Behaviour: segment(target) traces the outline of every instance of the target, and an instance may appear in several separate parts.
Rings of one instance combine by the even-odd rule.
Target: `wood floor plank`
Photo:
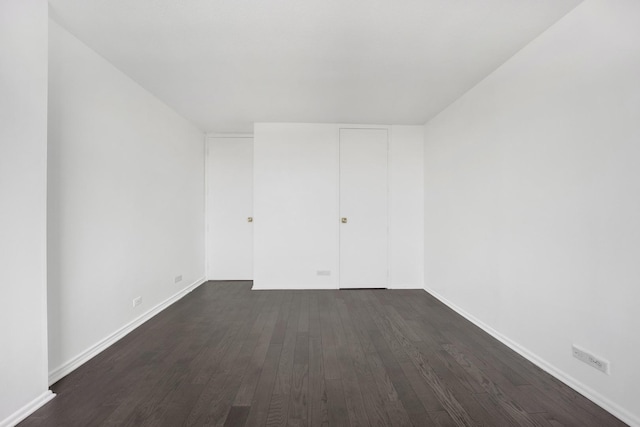
[[[499,414],[507,421],[507,425],[527,427],[541,427],[540,422],[527,414],[519,408],[504,404],[501,400],[491,393],[479,393],[474,395],[474,396],[487,411],[492,414]]]
[[[564,423],[557,420],[552,414],[545,413],[532,414],[540,423],[547,427],[568,427],[574,425],[574,422]]]
[[[292,383],[289,406],[288,425],[298,427],[306,427],[308,424],[309,406],[308,408],[309,388],[309,354],[310,350],[309,333],[309,311],[310,303],[308,294],[301,294],[300,309],[296,341],[294,353],[294,361]]]
[[[243,378],[238,391],[235,397],[233,405],[241,407],[247,406],[251,406],[254,394],[267,354],[275,327],[278,316],[278,310],[276,306],[275,308],[271,309],[265,318],[262,332]]]
[[[322,293],[319,297],[320,331],[322,342],[324,375],[327,380],[331,379],[336,380],[340,379],[340,369],[336,351],[336,340],[334,331],[332,325],[332,320],[330,314],[330,304],[331,298],[329,293]]]
[[[309,386],[308,382],[309,370],[309,336],[308,332],[300,332],[300,327],[296,339],[292,380],[290,396],[288,420],[287,422],[289,426],[302,427],[308,425],[308,406]]]
[[[186,348],[188,340],[183,337],[182,341],[172,349],[168,356],[155,365],[155,369],[137,383],[126,399],[121,399],[117,408],[100,424],[108,426],[136,425],[152,415],[158,404],[166,395],[171,387],[186,375],[186,366],[180,360]],[[159,370],[163,375],[156,375]]]
[[[383,364],[391,382],[396,392],[398,400],[400,401],[404,410],[413,424],[414,425],[419,425],[425,421],[428,417],[427,412],[422,402],[414,390],[410,382],[406,377],[400,365],[389,348],[381,345],[378,349],[378,354]],[[397,411],[401,410],[398,407]]]
[[[235,406],[235,405],[231,407],[224,423],[224,427],[237,427],[245,425],[246,420],[250,409],[248,406]]]
[[[455,427],[458,425],[454,421],[449,415],[446,411],[438,411],[434,412],[429,412],[429,419],[435,426],[442,427]]]
[[[203,384],[191,384],[185,381],[184,387],[171,394],[171,400],[165,404],[163,412],[159,414],[159,421],[155,426],[169,427],[181,425],[188,416],[198,398],[203,392],[205,385]]]
[[[332,427],[350,427],[350,422],[347,409],[342,381],[338,379],[325,379],[326,381],[327,409],[329,421],[328,425]]]
[[[532,413],[545,412],[544,406],[534,399],[532,399],[524,392],[528,389],[521,389],[511,383],[499,373],[467,351],[459,349],[456,345],[449,344],[444,346],[445,351],[467,372],[470,377],[474,378],[477,383],[481,385],[484,390],[495,398],[502,405],[515,406],[509,410],[514,411]]]
[[[503,366],[507,367],[522,377],[524,382],[531,384],[535,389],[530,398],[544,404],[544,408],[553,413],[555,417],[563,418],[562,413],[569,413],[574,423],[579,421],[582,425],[625,426],[616,418],[602,410],[577,392],[546,373],[516,353],[509,350],[502,344],[487,334],[480,331],[476,328],[465,332],[465,342],[482,347],[483,351],[475,354],[480,358],[503,373],[506,371]]]
[[[340,300],[337,305],[340,318],[342,323],[349,352],[352,359],[351,362],[353,370],[356,376],[360,394],[362,398],[362,403],[369,425],[380,426],[390,425],[391,423],[385,410],[382,398],[378,392],[374,378],[369,367],[365,352],[362,345],[362,341],[370,342],[369,337],[363,338],[366,333],[360,324],[357,325],[350,314],[348,306],[350,299],[349,295],[354,291],[347,291],[345,296],[346,298]],[[358,422],[352,418],[351,422]],[[370,352],[373,351],[370,347]]]
[[[320,318],[317,292],[313,292],[310,297],[309,310],[309,397],[308,424],[310,427],[329,426],[326,386],[323,363],[323,355],[320,327]]]
[[[406,426],[411,425],[408,415],[400,399],[392,381],[389,376],[382,361],[377,353],[370,352],[366,355],[370,368],[373,374],[378,391],[382,398],[384,407],[387,413],[391,426]]]
[[[261,426],[265,424],[267,417],[277,373],[289,315],[293,297],[293,293],[282,293],[281,305],[278,314],[278,319],[274,328],[268,352],[258,382],[252,403],[246,422],[246,426]]]
[[[291,399],[289,403],[289,409],[288,424],[294,426],[307,426],[309,419],[309,331],[309,305],[310,307],[309,294],[302,293],[300,300],[300,313],[298,316],[298,332],[296,338],[296,343],[293,355],[293,375],[292,382]]]
[[[245,356],[251,346],[252,341],[251,336],[252,329],[256,340],[257,338],[256,327],[259,323],[259,315],[263,313],[259,310],[255,309],[249,315],[247,320],[241,323],[241,327],[234,339],[215,370],[210,377],[203,392],[183,424],[189,426],[203,425],[218,414],[223,421],[226,417],[225,409],[227,411],[231,408],[224,405],[227,400],[221,391],[226,393],[230,390],[224,387],[229,375],[229,374],[238,363],[243,355],[243,349]],[[255,307],[262,305],[266,299],[266,294],[260,294],[255,297]]]
[[[352,427],[369,426],[369,421],[362,396],[360,386],[354,364],[358,353],[351,336],[346,335],[338,310],[338,301],[332,292],[329,316],[336,341],[336,353],[338,360],[339,368],[345,395],[345,402],[350,423]]]
[[[272,392],[276,377],[282,346],[282,344],[271,342],[269,349],[266,356],[256,388],[246,422],[247,426],[261,425],[265,424],[271,399]]]
[[[295,292],[292,302],[291,310],[289,314],[283,343],[275,382],[267,415],[266,426],[272,427],[279,426],[285,426],[287,422],[293,372],[295,347],[297,336],[300,308],[300,294]]]
[[[493,346],[485,343],[481,343],[473,339],[474,334],[467,331],[461,331],[458,327],[448,331],[444,331],[443,334],[447,339],[449,343],[453,344],[468,354],[473,354],[484,366],[491,366],[492,369],[498,372],[508,380],[512,384],[516,386],[529,384],[529,381],[522,376],[522,371],[513,369],[509,364],[505,363],[500,359],[495,357],[491,357],[491,364],[487,363],[483,355],[487,355],[494,351]]]
[[[380,355],[385,358],[385,363],[393,374],[392,377],[396,387],[403,396],[402,399],[408,409],[409,414],[415,419],[425,417],[423,411],[440,411],[444,408],[430,387],[420,380],[420,375],[400,345],[387,346],[387,341],[380,339],[376,339],[375,344]],[[414,340],[420,340],[420,335],[413,331],[408,338]],[[416,398],[422,403],[424,410],[420,410],[414,403]],[[396,323],[399,319],[399,313],[396,311],[392,318]],[[403,331],[410,327],[408,323],[404,323]],[[408,304],[404,304],[407,310],[413,310]],[[391,297],[384,300],[391,303]],[[409,315],[408,318],[412,318],[417,315]],[[386,338],[393,340],[390,336]],[[379,297],[379,293],[375,295]],[[395,312],[395,308],[391,307]],[[381,338],[381,334],[377,336]],[[410,390],[407,385],[410,385]]]
[[[251,291],[251,282],[217,281],[204,284],[138,328],[51,387],[58,396],[22,422],[19,426],[102,426],[300,426],[323,427],[373,425],[456,426],[617,427],[625,424],[473,325],[426,292],[418,290]]]
[[[427,359],[416,345],[403,337],[401,333],[392,331],[387,319],[381,317],[368,298],[364,298],[363,303],[369,307],[369,311],[375,324],[383,335],[387,337],[387,342],[395,346],[396,342],[400,344],[415,366],[423,379],[433,391],[444,408],[459,426],[475,426],[476,423],[452,391],[450,385],[441,379],[431,365],[434,359]]]
[[[223,384],[212,404],[205,419],[205,424],[218,426],[222,426],[229,413],[230,406],[249,406],[268,347],[277,317],[277,312],[272,306],[278,299],[278,294],[273,292],[265,292],[266,295],[262,310],[256,319],[251,330],[234,362],[224,371],[225,377]],[[241,402],[248,402],[247,405],[232,405],[236,398]],[[246,389],[242,389],[243,381]]]
[[[376,350],[367,354],[369,365],[377,380],[377,384],[385,406],[391,425],[411,425],[410,416],[410,412],[418,419],[424,419],[427,417],[423,407],[419,403],[414,391],[407,382],[395,356],[389,346],[390,342],[384,339],[383,334],[373,334],[371,338]],[[405,353],[398,352],[401,356],[404,360]],[[395,340],[390,343],[393,345],[397,344]],[[373,299],[373,293],[369,296]]]

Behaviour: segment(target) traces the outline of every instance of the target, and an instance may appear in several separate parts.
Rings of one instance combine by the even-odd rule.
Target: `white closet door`
[[[253,139],[248,137],[212,137],[207,139],[207,270],[208,280],[253,280],[253,234],[252,223],[248,219],[253,216]]]
[[[387,288],[388,264],[387,158],[388,148],[388,135],[386,129],[340,129],[340,288]]]

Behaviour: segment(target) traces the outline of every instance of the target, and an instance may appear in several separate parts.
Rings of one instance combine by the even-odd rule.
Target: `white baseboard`
[[[340,289],[334,285],[326,286],[318,286],[317,284],[311,285],[294,285],[285,287],[281,284],[255,284],[255,281],[252,286],[252,290],[336,290]],[[399,290],[402,289],[417,289],[424,290],[423,286],[419,285],[410,285],[401,284],[397,285],[390,285],[387,289]]]
[[[57,368],[49,372],[49,385],[53,384],[76,369],[101,352],[125,336],[136,328],[162,311],[202,284],[207,280],[203,276],[185,288],[144,313],[78,355]]]
[[[390,285],[388,289],[399,290],[417,290],[419,289],[423,291],[424,287],[418,284],[397,284],[395,285]]]
[[[433,296],[453,310],[514,351],[537,366],[575,390],[596,404],[626,423],[633,427],[640,427],[640,418],[629,411],[621,407],[604,396],[554,366],[531,351],[505,336],[474,316],[437,293],[425,287],[424,290]]]
[[[337,290],[337,288],[333,285],[321,287],[317,285],[290,285],[285,287],[281,284],[277,285],[265,284],[255,284],[255,281],[251,289],[254,290]]]
[[[47,390],[47,391],[43,393],[5,419],[0,422],[0,427],[13,427],[33,413],[56,396],[51,390]]]

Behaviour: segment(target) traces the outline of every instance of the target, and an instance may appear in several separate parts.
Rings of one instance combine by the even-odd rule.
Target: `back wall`
[[[339,285],[339,127],[363,128],[367,125],[283,123],[256,123],[254,131],[254,289],[275,288],[336,289]],[[423,281],[423,177],[422,172],[423,126],[368,126],[389,129],[388,165],[389,261],[389,288],[421,288]],[[317,276],[317,270],[331,271],[330,276]]]

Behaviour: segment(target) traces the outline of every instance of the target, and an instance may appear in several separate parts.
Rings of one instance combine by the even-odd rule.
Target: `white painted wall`
[[[46,257],[47,68],[47,27],[48,7],[46,1],[3,0],[0,5],[0,267],[2,273],[0,291],[0,426],[11,425],[52,396],[47,390]]]
[[[254,130],[254,288],[299,288],[336,289],[339,285],[339,129],[343,124],[256,123]],[[390,256],[390,287],[422,287],[422,249],[423,245],[422,222],[422,139],[423,127],[400,126],[383,126],[390,129]],[[330,270],[331,276],[317,276],[317,270]]]
[[[253,280],[253,222],[248,222],[248,218],[253,216],[253,138],[249,136],[222,136],[207,137],[206,166],[206,200],[207,232],[206,236],[207,248],[207,280]]]
[[[391,126],[389,152],[389,221],[390,288],[422,288],[424,281],[424,191],[423,162],[424,130],[422,126],[395,126]]]
[[[436,294],[632,425],[640,425],[640,370],[637,359],[640,352],[640,261],[640,56],[640,3],[632,0],[587,0],[425,126],[425,265],[426,289]],[[578,345],[611,362],[611,375],[605,375],[571,357],[571,344]]]
[[[272,124],[256,123],[254,127],[254,289],[277,288],[281,289],[298,288],[333,289],[338,287],[338,190],[338,131],[335,125],[325,124]],[[331,276],[317,276],[317,270],[330,270]]]
[[[50,20],[49,141],[49,363],[52,378],[56,379],[100,349],[102,345],[129,327],[145,313],[204,278],[204,134],[174,112],[54,22]],[[143,297],[143,304],[132,309],[132,298]],[[182,281],[174,283],[175,276],[182,276]]]

